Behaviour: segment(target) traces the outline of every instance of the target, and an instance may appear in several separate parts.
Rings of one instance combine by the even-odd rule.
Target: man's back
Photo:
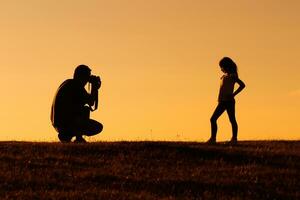
[[[73,123],[75,119],[79,116],[80,116],[85,104],[87,103],[88,95],[84,88],[79,85],[76,80],[72,79],[68,79],[62,83],[58,89],[56,94],[54,98],[51,110],[51,119],[52,123],[55,127],[59,126],[63,126],[66,124]]]

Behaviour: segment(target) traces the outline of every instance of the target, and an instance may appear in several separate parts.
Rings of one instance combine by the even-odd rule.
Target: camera
[[[94,87],[97,89],[99,89],[101,85],[101,80],[99,76],[91,75],[89,78],[89,83],[91,83],[93,88]]]

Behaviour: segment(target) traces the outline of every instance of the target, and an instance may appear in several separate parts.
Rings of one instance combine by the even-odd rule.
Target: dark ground
[[[82,144],[38,143],[16,142],[0,142],[0,199],[300,199],[300,141],[245,141],[236,146],[221,144],[210,146],[202,143],[176,142],[105,142]]]

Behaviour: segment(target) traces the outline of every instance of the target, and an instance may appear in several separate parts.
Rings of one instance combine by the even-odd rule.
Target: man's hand
[[[101,80],[99,76],[97,76],[91,75],[90,78],[89,82],[92,84],[92,89],[97,89],[98,90],[101,86]]]
[[[93,87],[98,90],[101,86],[101,81],[98,82],[93,85],[92,83],[92,87]]]

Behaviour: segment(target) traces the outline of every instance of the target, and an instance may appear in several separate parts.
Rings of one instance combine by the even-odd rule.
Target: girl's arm
[[[245,85],[243,81],[238,78],[237,78],[236,82],[239,86],[237,90],[233,93],[233,98],[235,96],[242,91],[245,87]]]

